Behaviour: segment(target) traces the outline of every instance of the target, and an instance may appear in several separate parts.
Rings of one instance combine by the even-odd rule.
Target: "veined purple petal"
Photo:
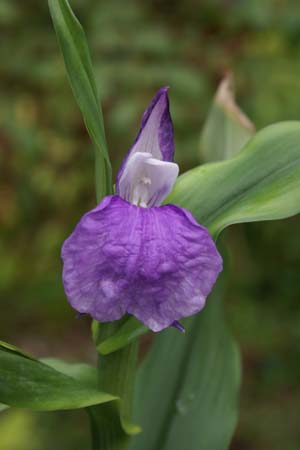
[[[119,181],[121,177],[128,159],[134,152],[143,152],[150,153],[154,158],[166,161],[173,161],[174,155],[174,149],[173,126],[169,110],[168,87],[163,87],[158,91],[143,115],[140,129],[133,145],[126,156],[121,166],[117,176],[116,190],[119,194]]]
[[[178,175],[179,169],[178,165],[172,162],[163,161],[153,158],[150,153],[135,152],[128,160],[122,175],[119,181],[119,196],[125,200],[137,206],[146,207],[159,206],[172,189]]]
[[[160,331],[182,318],[196,313],[204,307],[206,298],[211,290],[222,267],[222,260],[208,231],[197,223],[187,211],[174,205],[149,208],[140,208],[123,200],[118,196],[108,196],[96,208],[84,215],[73,232],[63,245],[62,256],[64,262],[63,279],[66,293],[70,303],[78,312],[87,313],[100,322],[116,320],[127,312],[135,316],[154,331]]]

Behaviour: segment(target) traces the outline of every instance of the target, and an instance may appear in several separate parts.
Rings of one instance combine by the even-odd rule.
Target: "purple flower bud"
[[[211,290],[222,267],[222,260],[208,231],[196,222],[192,215],[184,209],[174,205],[159,206],[173,186],[178,174],[178,166],[172,162],[174,152],[173,131],[166,88],[161,88],[144,114],[140,131],[119,172],[117,179],[117,195],[105,197],[97,207],[83,216],[73,232],[63,245],[62,256],[64,262],[63,275],[64,288],[70,304],[80,313],[87,313],[100,322],[119,320],[126,312],[133,315],[154,331],[159,331],[169,326],[181,327],[178,320],[196,313],[204,307],[206,298]]]

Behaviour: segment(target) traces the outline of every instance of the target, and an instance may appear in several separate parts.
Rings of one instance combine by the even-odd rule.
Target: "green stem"
[[[105,392],[108,392],[119,397],[121,400],[89,408],[91,427],[93,450],[127,450],[129,443],[129,434],[125,431],[126,425],[130,423],[131,416],[134,382],[134,377],[136,365],[138,345],[137,341],[120,350],[104,356],[99,354],[98,365],[99,389]],[[120,322],[103,324],[96,324],[94,339],[96,345],[116,332],[120,326]]]

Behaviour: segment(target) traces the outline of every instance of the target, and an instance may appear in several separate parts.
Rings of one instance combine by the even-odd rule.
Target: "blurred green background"
[[[93,361],[95,357],[90,343],[88,318],[77,318],[67,303],[62,289],[60,253],[61,244],[81,215],[95,204],[94,191],[93,156],[91,145],[69,87],[45,0],[0,0],[0,169],[0,219],[1,229],[0,252],[0,339],[19,345],[38,356],[58,356],[70,361],[81,360]],[[300,118],[300,4],[298,0],[148,0],[102,0],[75,0],[71,2],[86,30],[92,53],[98,85],[102,95],[107,137],[115,171],[136,134],[141,114],[156,90],[163,85],[170,85],[171,110],[175,126],[176,156],[182,171],[198,164],[198,148],[200,131],[219,80],[227,69],[234,69],[239,104],[259,129],[273,122]],[[232,275],[226,297],[228,322],[241,347],[244,367],[240,419],[230,450],[298,450],[300,445],[300,330],[299,283],[300,249],[299,217],[283,221],[235,226],[226,232],[232,258]],[[88,449],[88,423],[83,412],[39,413],[10,409],[0,416],[0,450],[52,450],[53,446],[66,450]]]

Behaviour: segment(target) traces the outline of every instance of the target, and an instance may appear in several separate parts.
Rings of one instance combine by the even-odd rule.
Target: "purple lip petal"
[[[174,205],[149,208],[139,208],[123,200],[118,196],[108,196],[96,208],[84,215],[73,232],[63,245],[62,256],[64,262],[63,279],[66,294],[71,305],[80,313],[87,313],[100,322],[118,320],[127,312],[133,315],[155,332],[162,330],[182,318],[196,313],[204,307],[206,298],[211,290],[222,267],[222,260],[208,231],[197,223],[189,212]]]
[[[182,333],[185,333],[186,331],[184,327],[180,322],[176,321],[175,321],[170,325],[175,328]]]
[[[117,194],[119,194],[119,181],[122,175],[129,156],[136,152],[144,152],[152,154],[153,157],[164,161],[173,161],[174,155],[174,149],[173,126],[169,110],[168,87],[162,87],[156,94],[143,115],[140,129],[131,149],[130,149],[122,163],[117,176],[116,189]]]

